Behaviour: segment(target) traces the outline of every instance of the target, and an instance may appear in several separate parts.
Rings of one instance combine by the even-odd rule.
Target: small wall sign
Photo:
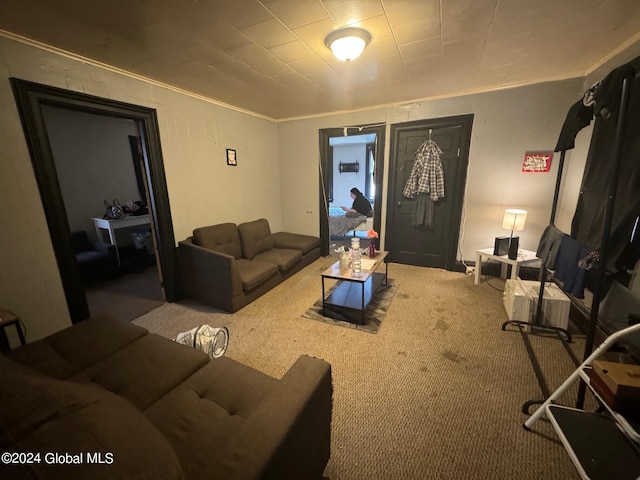
[[[233,166],[237,166],[237,162],[236,151],[235,149],[226,149],[227,166],[228,165]]]
[[[553,152],[526,152],[524,158],[522,165],[522,172],[529,173],[542,173],[549,172],[553,156]]]

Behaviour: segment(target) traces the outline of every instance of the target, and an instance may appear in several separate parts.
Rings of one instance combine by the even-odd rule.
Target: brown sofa
[[[13,464],[4,455],[0,470],[0,478],[77,479],[290,479],[321,478],[330,453],[330,426],[332,406],[332,386],[330,365],[321,360],[301,355],[280,381],[226,357],[213,360],[201,352],[151,333],[131,323],[95,317],[43,339],[0,356],[0,443],[2,452],[12,452]]]
[[[193,236],[179,242],[178,251],[181,273],[185,294],[194,299],[229,312],[235,312],[265,293],[315,260],[320,257],[320,241],[318,237],[285,232],[271,233],[269,223],[265,218],[240,224],[226,223],[198,228],[193,231]]]

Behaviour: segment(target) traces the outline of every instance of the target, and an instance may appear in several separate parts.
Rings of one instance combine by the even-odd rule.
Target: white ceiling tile
[[[329,71],[330,69],[326,62],[317,57],[312,57],[296,62],[290,64],[291,68],[303,75],[308,75],[316,73],[325,72]]]
[[[441,36],[441,25],[439,21],[424,21],[423,20],[400,24],[402,25],[392,25],[394,35],[398,44],[401,45],[415,42],[439,36]]]
[[[352,25],[369,18],[381,15],[385,13],[380,0],[321,0],[332,17],[339,26]]]
[[[417,58],[441,53],[441,44],[440,37],[433,37],[431,38],[398,46],[402,55],[405,60]]]
[[[284,62],[289,63],[295,62],[315,56],[314,52],[306,45],[302,42],[297,40],[296,41],[273,47],[269,49],[272,54]]]
[[[330,19],[324,19],[324,20],[300,27],[293,30],[294,34],[311,49],[313,50],[315,54],[326,60],[332,59],[333,55],[324,42],[324,40],[328,34],[336,28],[336,24]]]
[[[368,31],[371,35],[373,40],[379,40],[387,38],[391,38],[393,35],[386,16],[382,15],[377,16],[373,17],[363,20],[361,23],[360,21],[358,26]]]
[[[440,7],[440,0],[417,0],[411,1],[383,0],[383,4],[390,23],[394,25],[403,25],[408,23],[419,22],[431,23],[433,22],[440,23],[441,14]]]
[[[289,28],[292,29],[305,25],[317,22],[328,18],[330,15],[320,0],[263,0],[263,5],[269,10],[284,24]]]
[[[253,63],[261,63],[266,62],[273,57],[270,53],[260,46],[255,43],[249,43],[244,45],[224,50],[225,53],[237,60],[249,65]]]
[[[91,2],[72,0],[1,0],[0,5],[0,28],[69,52],[139,74],[175,87],[275,118],[311,115],[433,97],[584,75],[596,68],[607,57],[640,38],[640,2],[629,0],[205,0],[151,0]],[[342,25],[360,25],[371,32],[372,40],[361,57],[348,64],[337,61],[324,42],[325,36]]]
[[[235,0],[231,1],[225,0],[209,0],[218,17],[223,19],[236,28],[239,29],[270,19],[274,16],[257,0]],[[148,2],[153,0],[144,0]]]
[[[248,37],[265,48],[269,48],[288,43],[297,40],[295,36],[288,28],[284,26],[275,18],[269,19],[240,29],[241,32]]]

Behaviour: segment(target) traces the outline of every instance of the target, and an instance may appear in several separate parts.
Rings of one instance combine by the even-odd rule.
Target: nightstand
[[[4,310],[0,310],[0,350],[2,352],[11,350],[11,348],[6,331],[7,327],[14,325],[16,329],[21,345],[25,345],[26,341],[20,324],[20,318],[11,312]]]
[[[511,268],[511,278],[515,280],[518,276],[520,266],[538,262],[541,260],[536,256],[536,252],[521,249],[518,251],[518,255],[516,259],[509,259],[507,255],[494,255],[494,248],[487,248],[485,249],[476,250],[476,261],[474,282],[477,286],[480,282],[481,277],[482,259],[484,258],[494,260],[501,263],[501,278],[506,279],[507,277],[509,265]]]

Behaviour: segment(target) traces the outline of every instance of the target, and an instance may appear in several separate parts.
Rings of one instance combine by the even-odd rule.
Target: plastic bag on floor
[[[227,327],[212,327],[208,325],[202,325],[185,332],[179,333],[174,340],[179,343],[193,347],[207,354],[214,359],[218,358],[224,355],[228,346],[229,334]]]
[[[143,231],[131,232],[132,240],[136,249],[139,250],[146,248],[148,254],[154,254],[154,248],[153,241],[150,231],[142,232]]]

